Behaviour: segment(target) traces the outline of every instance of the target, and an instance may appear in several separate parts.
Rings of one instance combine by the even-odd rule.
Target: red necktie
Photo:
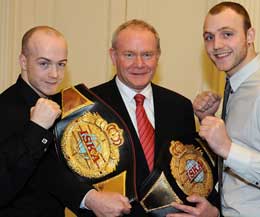
[[[141,94],[136,94],[134,98],[136,102],[136,116],[138,131],[139,135],[139,139],[141,143],[147,162],[150,171],[152,171],[154,163],[154,129],[149,121],[143,106],[143,103],[145,98],[146,97]]]

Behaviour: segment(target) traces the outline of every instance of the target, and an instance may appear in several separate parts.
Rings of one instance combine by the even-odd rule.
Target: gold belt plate
[[[213,175],[211,169],[209,165],[203,156],[203,151],[198,147],[195,148],[194,145],[185,145],[179,141],[171,141],[170,151],[172,158],[170,163],[171,173],[175,179],[179,187],[186,195],[197,194],[201,196],[206,197],[210,194],[213,188]]]
[[[71,169],[80,175],[84,177],[91,178],[98,178],[103,177],[111,172],[115,171],[117,165],[120,159],[119,148],[124,142],[123,131],[124,130],[120,129],[116,123],[109,123],[97,113],[85,112],[80,116],[69,123],[65,129],[62,137],[61,144],[62,151],[67,162]]]

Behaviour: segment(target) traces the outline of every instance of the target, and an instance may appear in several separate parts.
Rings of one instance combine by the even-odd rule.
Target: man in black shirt
[[[55,102],[49,99],[48,96],[55,94],[59,85],[64,77],[64,73],[67,61],[67,43],[63,36],[57,30],[47,26],[39,26],[31,29],[24,34],[22,41],[22,48],[19,60],[21,68],[21,72],[16,83],[0,94],[2,122],[0,141],[0,216],[34,216],[64,216],[64,208],[67,206],[76,213],[85,194],[89,189],[81,184],[75,184],[76,179],[73,176],[61,163],[57,162],[56,156],[53,152],[53,135],[50,129],[61,113],[60,106]]]

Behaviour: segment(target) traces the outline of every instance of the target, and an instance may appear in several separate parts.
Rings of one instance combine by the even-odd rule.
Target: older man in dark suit
[[[121,115],[128,126],[134,141],[136,153],[136,184],[139,197],[142,193],[140,191],[145,180],[149,175],[153,168],[157,166],[157,161],[160,150],[169,140],[195,134],[195,128],[193,112],[191,101],[177,93],[154,84],[151,82],[156,70],[161,51],[159,35],[151,25],[141,20],[131,20],[121,25],[115,32],[112,41],[112,47],[110,50],[110,56],[117,71],[115,78],[108,82],[91,89],[107,102]],[[200,215],[209,212],[213,216],[217,216],[218,210],[205,199],[194,195],[191,199],[197,205],[190,214],[196,213]],[[143,106],[151,126],[154,135],[147,134],[140,124],[138,115],[136,115],[138,104],[138,99],[141,94],[144,101]],[[130,216],[146,216],[142,207],[138,204],[133,204]],[[148,144],[144,147],[145,140],[149,140]],[[142,139],[143,134],[150,139]],[[150,128],[147,124],[144,129]]]

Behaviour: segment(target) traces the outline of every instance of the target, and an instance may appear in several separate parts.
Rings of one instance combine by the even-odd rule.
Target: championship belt
[[[187,196],[194,194],[205,197],[210,201],[215,201],[216,193],[214,189],[217,179],[216,156],[209,150],[206,142],[204,141],[196,134],[194,137],[170,141],[161,152],[158,161],[154,170],[145,181],[141,191],[143,194],[140,202],[142,206],[148,214],[149,216],[162,217],[169,213],[182,212],[174,208],[170,204],[173,202],[190,205],[194,205],[185,200]]]
[[[134,146],[128,129],[123,121],[115,111],[101,99],[83,85],[79,85],[62,90],[61,94],[62,114],[61,119],[55,127],[56,145],[57,152],[59,156],[75,174],[81,182],[85,182],[90,185],[93,185],[98,191],[108,191],[117,192],[128,197],[130,201],[136,199],[135,176],[135,163]]]

